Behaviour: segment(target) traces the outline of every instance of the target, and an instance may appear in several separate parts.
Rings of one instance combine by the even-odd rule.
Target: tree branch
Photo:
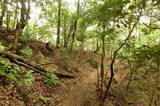
[[[154,30],[159,29],[160,29],[160,27],[156,27],[147,25],[148,24],[143,23],[145,26],[151,29],[156,29]]]

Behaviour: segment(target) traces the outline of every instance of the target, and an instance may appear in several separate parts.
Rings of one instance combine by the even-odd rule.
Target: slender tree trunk
[[[75,43],[75,38],[77,27],[78,20],[80,9],[80,0],[78,0],[77,9],[77,14],[76,19],[74,23],[74,29],[72,35],[72,40],[70,48],[71,51],[73,49],[74,41]]]
[[[71,24],[69,28],[69,31],[66,38],[67,38],[66,41],[66,47],[68,50],[68,44],[70,43],[69,40],[71,36],[73,29],[73,25],[71,21]]]
[[[26,3],[25,5],[26,0],[22,0],[20,1],[21,3],[21,16],[20,23],[21,25],[20,26],[22,30],[23,30],[26,24],[26,12],[27,14],[26,7]]]
[[[127,37],[117,50],[114,52],[113,57],[111,61],[110,69],[111,75],[106,89],[104,95],[100,101],[100,102],[99,106],[104,106],[104,103],[106,99],[110,88],[113,80],[114,74],[114,65],[116,57],[118,53],[121,49],[129,40],[132,34],[132,33],[139,21],[139,19],[141,15],[141,12],[137,19],[135,23],[129,33]]]
[[[1,0],[2,4],[3,4],[1,8],[2,12],[1,10],[0,22],[0,26],[3,26],[3,21],[6,11],[6,6],[7,0],[2,0],[4,1]]]
[[[27,1],[28,7],[26,11],[26,22],[27,20],[27,23],[30,18],[30,11],[31,7],[30,0]]]
[[[7,14],[6,18],[7,16],[6,22],[7,30],[9,30],[9,26],[10,16],[9,17],[10,12],[8,11],[7,10]]]
[[[64,33],[64,48],[67,48],[67,35],[66,31],[67,33],[66,28],[67,30],[66,21],[66,17],[64,17],[64,30],[63,28],[64,32],[63,35]]]
[[[61,19],[61,0],[59,0],[58,3],[58,21],[57,32],[57,36],[56,47],[59,48],[60,46],[60,33]]]
[[[99,45],[97,40],[96,48],[97,49],[93,52],[96,53],[99,51]]]
[[[105,52],[105,31],[106,25],[103,25],[103,29],[102,42],[102,48],[101,61],[101,65],[100,78],[100,94],[99,99],[100,101],[103,95],[103,91],[104,77],[104,66]]]
[[[20,24],[18,22],[15,30],[14,35],[13,45],[11,49],[15,54],[17,50],[17,45],[19,37],[19,35],[21,31]]]

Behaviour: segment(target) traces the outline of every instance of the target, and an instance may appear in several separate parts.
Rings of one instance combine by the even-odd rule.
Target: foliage
[[[0,44],[0,51],[3,51],[7,48],[1,44],[1,41]]]
[[[46,97],[41,95],[39,95],[38,98],[43,102],[46,104],[51,101],[51,98]]]
[[[160,49],[159,44],[156,44],[152,45],[143,45],[140,47],[133,49],[132,50],[130,57],[132,57],[130,65],[132,66],[130,72],[131,70],[132,81],[129,87],[129,94],[133,96],[128,96],[128,94],[127,93],[126,98],[130,101],[134,101],[134,102],[138,100],[143,98],[146,101],[150,101],[151,98],[158,95],[159,93],[158,86],[160,83],[159,84],[159,79],[157,76],[159,72],[158,73],[159,68],[160,58]],[[125,53],[124,51],[123,53]],[[153,93],[154,91],[154,95]]]
[[[22,55],[23,56],[27,58],[31,57],[32,55],[33,50],[29,47],[27,45],[26,47],[20,50],[20,52]]]
[[[50,62],[50,59],[42,54],[41,52],[38,52],[39,62],[39,64],[44,64]]]
[[[33,83],[34,79],[33,72],[31,69],[30,71],[26,72],[24,76],[23,74],[21,81],[20,81],[23,86],[30,87]]]
[[[72,66],[71,62],[72,62],[68,54],[66,49],[62,48],[61,47],[60,52],[61,52],[63,57],[64,65],[67,71],[72,72],[74,72],[75,71]]]
[[[58,84],[59,84],[58,78],[53,72],[49,71],[48,70],[47,75],[45,78],[44,83],[48,85],[48,87],[52,87],[57,85]]]
[[[19,68],[17,66],[13,66],[13,64],[9,62],[10,61],[1,57],[0,58],[0,76],[4,76],[6,79],[7,80],[12,83],[14,82],[18,82],[19,80],[20,75],[18,74]]]
[[[0,58],[0,74],[1,78],[2,76],[6,78],[5,80],[7,80],[9,84],[11,84],[15,83],[19,85],[27,87],[31,86],[34,80],[34,77],[32,73],[33,72],[32,70],[25,73],[27,74],[23,75],[20,75],[20,67],[16,65],[9,62],[8,60],[1,57]]]
[[[89,60],[90,64],[92,67],[97,69],[99,66],[99,65],[98,61],[93,58]]]

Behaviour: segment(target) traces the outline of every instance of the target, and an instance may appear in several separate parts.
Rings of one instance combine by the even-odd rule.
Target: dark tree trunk
[[[100,46],[99,48],[99,44],[97,40],[96,49],[94,52],[94,53],[98,53]]]
[[[10,15],[9,16],[10,12],[8,11],[7,11],[7,15],[6,18],[7,16],[6,22],[7,30],[9,30],[9,27]]]
[[[77,9],[77,14],[76,19],[74,23],[74,28],[73,26],[74,30],[73,28],[72,39],[72,41],[70,46],[70,50],[74,49],[73,48],[73,47],[75,41],[75,37],[77,28],[78,19],[80,10],[80,0],[78,0]]]
[[[105,31],[106,25],[104,25],[102,26],[103,30],[102,41],[102,48],[101,61],[101,65],[100,78],[100,94],[99,99],[101,99],[103,95],[103,85],[104,81],[103,83],[104,79],[104,66],[105,52]]]
[[[64,36],[64,48],[67,48],[67,33],[65,32],[67,32],[66,28],[67,30],[66,21],[66,17],[64,17],[64,34],[63,32]]]
[[[61,0],[59,0],[58,3],[58,21],[57,32],[57,36],[56,47],[59,48],[60,46],[60,33],[61,19]]]

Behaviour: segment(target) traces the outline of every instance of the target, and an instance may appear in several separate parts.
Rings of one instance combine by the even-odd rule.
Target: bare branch
[[[160,27],[156,27],[147,25],[148,24],[143,23],[145,26],[151,29],[156,29],[154,30],[159,29],[160,29]]]

